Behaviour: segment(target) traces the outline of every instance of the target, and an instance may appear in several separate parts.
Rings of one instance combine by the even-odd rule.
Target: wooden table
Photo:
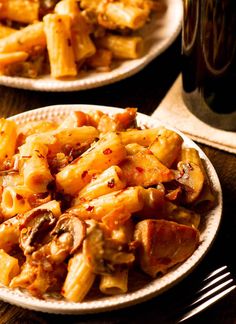
[[[224,208],[221,226],[217,237],[211,249],[205,258],[187,278],[164,294],[140,305],[134,306],[126,309],[102,314],[73,316],[46,314],[22,309],[0,301],[0,324],[53,323],[105,324],[116,324],[125,323],[129,324],[158,323],[162,324],[175,322],[169,319],[173,314],[177,303],[185,296],[191,294],[194,285],[201,276],[218,266],[227,264],[236,277],[235,249],[236,245],[236,156],[207,146],[200,145],[212,162],[219,176],[222,185],[224,200]],[[158,57],[148,67],[134,76],[114,84],[91,90],[67,93],[46,93],[14,89],[0,86],[0,110],[2,116],[9,116],[25,111],[44,106],[58,104],[93,104],[122,107],[138,107],[139,111],[151,115],[176,78],[181,69],[180,58],[180,36],[171,47]],[[191,322],[200,323],[220,323],[229,324],[236,323],[236,290],[209,309],[194,318]]]

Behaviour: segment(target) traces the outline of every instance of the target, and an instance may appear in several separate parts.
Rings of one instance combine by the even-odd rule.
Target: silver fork
[[[236,286],[230,272],[226,266],[223,266],[215,270],[205,277],[202,283],[202,287],[197,291],[195,298],[185,310],[184,314],[179,318],[178,323],[181,323],[189,319],[200,312],[204,310],[228,294],[236,288]]]

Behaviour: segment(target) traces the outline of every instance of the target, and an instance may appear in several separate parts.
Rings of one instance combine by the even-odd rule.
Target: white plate
[[[180,132],[176,130],[184,140],[184,146],[193,147],[199,151],[200,155],[203,160],[212,185],[217,197],[217,202],[216,207],[207,213],[203,228],[200,237],[201,243],[195,251],[192,256],[188,258],[185,262],[175,267],[165,275],[156,279],[142,282],[142,277],[140,276],[141,281],[139,285],[135,282],[135,287],[132,287],[132,291],[122,295],[108,297],[92,295],[94,297],[79,303],[72,303],[74,302],[40,300],[27,294],[22,292],[18,289],[0,288],[0,298],[5,301],[22,307],[45,312],[56,313],[73,314],[94,313],[121,308],[142,302],[160,294],[187,276],[200,261],[209,249],[216,235],[220,222],[222,210],[222,193],[218,177],[210,161],[202,151],[195,143]],[[87,105],[58,105],[32,110],[9,118],[19,123],[25,124],[31,121],[49,118],[59,118],[65,116],[72,110],[80,110],[85,111],[100,110],[106,113],[114,114],[123,110],[119,108],[113,108],[101,106]],[[137,118],[139,126],[157,127],[161,125],[158,120],[142,114],[138,114]]]
[[[109,72],[81,72],[77,79],[64,81],[62,80],[56,80],[47,76],[35,79],[31,79],[16,77],[0,76],[0,84],[7,86],[31,90],[48,91],[73,91],[93,88],[112,83],[128,77],[138,72],[156,57],[164,51],[175,39],[179,33],[181,28],[182,12],[182,0],[165,0],[167,8],[166,12],[162,16],[155,19],[155,15],[150,23],[146,25],[140,33],[143,35],[145,42],[145,53],[141,58],[133,60],[127,60],[119,63]]]

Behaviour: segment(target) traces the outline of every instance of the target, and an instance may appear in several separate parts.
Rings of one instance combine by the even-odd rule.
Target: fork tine
[[[203,281],[205,281],[209,279],[217,274],[221,272],[227,268],[226,264],[225,266],[223,266],[213,271],[207,276],[205,278]]]
[[[207,308],[214,303],[222,298],[236,288],[236,285],[234,285],[228,288],[229,289],[224,290],[220,293],[209,299],[197,307],[192,310],[191,310],[185,314],[182,318],[179,319],[178,323],[180,323],[184,321],[197,314],[203,310]]]
[[[224,282],[208,291],[195,300],[191,305],[192,306],[196,304],[202,300],[206,298],[220,290],[224,287],[230,284],[233,280],[234,279],[230,279],[225,282]]]
[[[197,292],[201,292],[210,287],[213,285],[214,285],[218,282],[219,282],[223,279],[229,276],[230,274],[230,272],[227,272],[221,275],[222,276],[217,277],[209,282],[209,283],[206,284]],[[205,278],[204,281],[206,280]]]

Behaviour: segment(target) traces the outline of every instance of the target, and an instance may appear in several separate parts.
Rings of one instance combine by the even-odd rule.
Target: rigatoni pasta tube
[[[14,121],[7,120],[1,117],[0,122],[0,164],[4,162],[3,161],[7,159],[11,159],[15,151],[16,145],[17,129],[16,125]]]
[[[6,65],[16,63],[23,62],[28,58],[29,54],[25,52],[21,51],[20,52],[4,53],[0,53],[0,70],[1,68],[1,67]]]
[[[91,179],[95,173],[99,173],[106,169],[112,165],[116,165],[120,163],[126,156],[126,152],[125,148],[121,143],[119,136],[115,133],[108,133],[105,137],[101,138],[97,143],[88,150],[80,157],[72,163],[66,167],[56,175],[56,181],[58,188],[66,193],[73,195],[80,191]]]
[[[28,200],[29,197],[32,193],[32,191],[27,188],[20,186],[15,187],[11,186],[7,186],[9,187],[4,188],[2,195],[1,207],[4,217],[7,218],[11,217],[17,214],[18,213],[23,213],[31,209],[31,206]]]
[[[109,295],[114,295],[126,293],[128,289],[128,269],[116,269],[114,273],[110,274],[102,275],[101,278],[99,288],[102,293]]]
[[[39,19],[39,1],[37,0],[2,0],[1,3],[0,18],[2,18],[20,22],[25,23],[32,23],[37,20]]]
[[[105,194],[125,188],[126,184],[124,177],[122,177],[122,170],[117,166],[111,166],[100,174],[80,191],[78,196],[79,200],[80,198],[88,200],[91,200]]]
[[[46,39],[43,27],[43,22],[36,22],[38,23],[28,25],[28,26],[17,31],[4,38],[0,39],[0,52],[2,53],[6,53],[22,51],[28,52],[32,50],[34,47],[39,46],[42,48],[46,48]]]
[[[94,127],[90,126],[84,126],[80,127],[64,129],[57,128],[59,129],[54,132],[54,136],[56,140],[56,142],[51,146],[48,148],[54,152],[61,152],[61,151],[66,145],[70,145],[72,148],[79,149],[85,145],[88,145],[92,143],[97,137],[98,139],[99,134],[98,130]]]
[[[73,50],[72,45],[70,28],[71,24],[70,17],[65,15],[49,14],[43,17],[44,24],[44,28],[46,36],[47,42],[47,46],[49,57],[51,72],[52,77],[58,78],[70,76],[76,76],[77,72]]]
[[[129,130],[124,132],[120,132],[119,135],[121,139],[121,142],[125,145],[133,143],[136,143],[143,146],[148,146],[152,144],[152,143],[157,137],[161,130],[161,128],[152,128],[154,129],[149,129],[137,130],[139,129]]]
[[[6,286],[8,286],[12,278],[19,274],[20,270],[19,264],[17,259],[11,256],[4,251],[0,249],[0,263],[2,266],[1,265],[0,278],[0,283]]]
[[[116,1],[118,2],[108,2],[108,3],[104,5],[104,11],[103,13],[106,18],[105,22],[106,21],[110,22],[109,21],[115,25],[113,26],[117,26],[121,28],[129,28],[134,30],[142,27],[145,23],[148,17],[149,13],[148,11],[138,7],[139,6],[134,6],[126,5],[124,1],[120,2]]]
[[[109,34],[108,34],[103,37],[97,39],[96,42],[97,46],[100,47],[110,50],[115,58],[122,59],[134,59],[138,58],[142,55],[143,49],[143,40],[141,37],[137,36],[124,36]]]
[[[55,12],[59,14],[66,15],[70,16],[71,20],[71,29],[72,45],[76,61],[78,62],[86,58],[92,56],[96,52],[96,48],[91,39],[89,33],[89,29],[86,22],[84,17],[81,14],[78,7],[77,1],[73,0],[63,0],[58,3],[55,8]]]
[[[149,148],[158,159],[161,162],[166,166],[170,168],[179,155],[180,154],[183,141],[182,137],[174,131],[163,128],[159,133],[157,138],[155,140],[150,146]]]
[[[68,273],[63,286],[61,293],[67,300],[74,302],[81,302],[84,298],[90,289],[93,283],[95,278],[95,274],[93,272],[91,268],[87,263],[82,253],[78,253],[72,257],[69,261],[68,268]]]
[[[48,165],[47,158],[46,158],[48,150],[47,146],[36,141],[31,140],[27,142],[19,148],[20,152],[20,156],[23,161],[23,165],[20,169],[21,174],[23,175],[24,181],[24,185],[34,192],[39,193],[47,191],[47,186],[49,182],[53,180],[53,178],[50,172]]]
[[[141,210],[143,206],[142,193],[143,188],[138,186],[134,187],[130,187],[124,190],[121,190],[104,195],[94,199],[88,202],[81,203],[75,206],[70,208],[69,211],[76,214],[80,217],[84,219],[94,219],[100,221],[102,220],[102,218],[113,210],[115,211],[117,208],[117,215],[120,216],[120,209],[123,208],[124,212],[129,213],[133,213]],[[117,216],[114,212],[114,218]]]

